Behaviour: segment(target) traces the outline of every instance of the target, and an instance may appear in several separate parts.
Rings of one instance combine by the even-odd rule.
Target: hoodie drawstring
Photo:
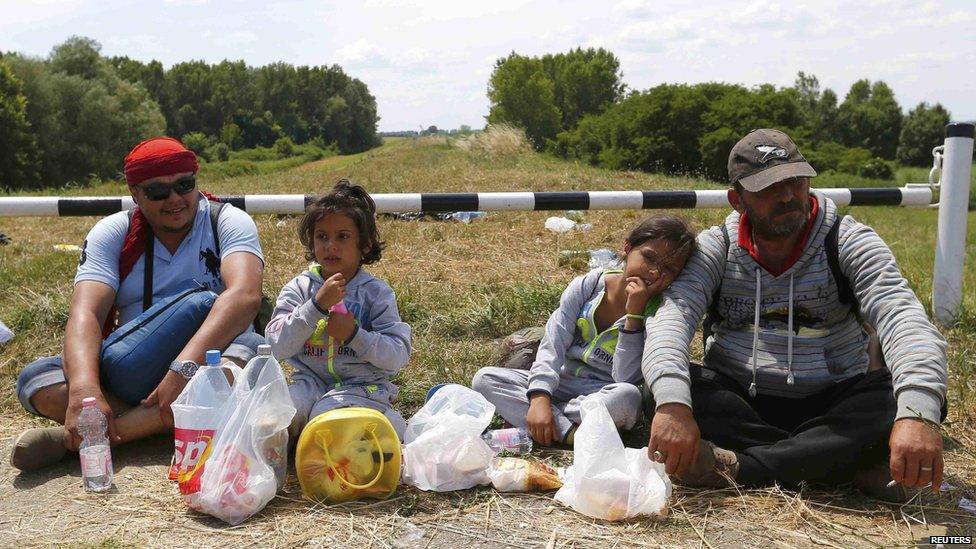
[[[790,278],[788,304],[788,352],[787,361],[788,369],[787,384],[791,386],[794,384],[794,377],[792,369],[793,351],[793,295],[794,276],[791,272]]]
[[[757,375],[757,355],[759,335],[759,331],[761,291],[761,270],[757,267],[755,271],[756,277],[756,290],[754,320],[753,324],[754,334],[752,349],[752,381],[748,389],[748,393],[750,397],[755,397],[757,393],[757,387],[756,383]],[[793,315],[794,304],[793,300],[794,276],[791,272],[789,285],[787,331],[787,365],[788,369],[787,384],[791,386],[794,384],[795,380],[792,369],[793,353]]]
[[[757,369],[757,351],[759,335],[760,308],[761,292],[761,272],[758,266],[755,270],[756,278],[756,287],[755,304],[753,328],[754,332],[752,355],[752,381],[748,389],[748,393],[750,397],[755,397],[757,393],[756,383]]]

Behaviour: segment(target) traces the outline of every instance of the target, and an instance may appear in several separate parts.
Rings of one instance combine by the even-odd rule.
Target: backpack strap
[[[152,303],[153,281],[154,234],[148,230],[145,245],[144,280],[143,297],[142,302],[144,311],[151,307]],[[131,209],[127,211],[129,226],[127,230],[127,235],[132,229],[132,220],[136,209]],[[114,320],[115,307],[110,311],[109,318]],[[120,283],[129,272],[124,273],[120,273]],[[114,328],[114,322],[112,327]]]
[[[715,290],[710,302],[706,316],[703,322],[703,336],[702,340],[704,348],[705,343],[712,333],[712,326],[721,320],[721,317],[718,310],[718,304],[721,287],[721,281],[719,285]],[[721,226],[721,231],[723,239],[726,261],[731,242],[727,227],[724,222]]]
[[[154,241],[155,237],[152,231],[146,231],[146,245],[144,255],[144,277],[143,302],[143,312],[152,306],[153,286]]]
[[[837,216],[825,239],[826,252],[828,264],[832,275],[837,286],[839,301],[844,304],[849,305],[858,313],[859,307],[849,279],[844,274],[840,267],[839,254],[839,230],[842,220],[842,216]]]
[[[218,220],[225,203],[211,200],[210,209],[210,216],[212,232],[215,246],[215,254],[219,260],[221,256],[221,251],[218,227]]]

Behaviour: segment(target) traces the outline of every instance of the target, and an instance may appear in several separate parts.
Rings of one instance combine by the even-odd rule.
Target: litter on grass
[[[404,221],[432,220],[441,221],[455,221],[467,224],[486,215],[486,212],[480,211],[462,211],[458,212],[438,212],[434,213],[426,212],[393,212],[380,214],[381,216],[392,219]]]
[[[1,320],[0,322],[0,345],[5,344],[10,341],[14,338],[14,332],[7,327]]]

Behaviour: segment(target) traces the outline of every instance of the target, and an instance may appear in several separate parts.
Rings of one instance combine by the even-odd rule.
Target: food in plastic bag
[[[493,460],[488,472],[488,476],[494,488],[501,492],[528,492],[556,490],[563,484],[556,470],[540,462],[511,457],[500,457]]]
[[[406,443],[403,448],[403,482],[417,487],[423,490],[446,491],[465,489],[488,483],[487,470],[495,454],[485,441],[481,439],[481,434],[490,422],[494,413],[494,406],[479,393],[469,388],[450,383],[439,389],[430,399],[408,422],[404,438]]]
[[[563,486],[555,495],[554,499],[589,517],[610,520],[620,520],[642,515],[666,517],[672,487],[663,464],[652,462],[647,456],[647,449],[625,448],[604,403],[598,398],[586,398],[582,404],[582,421],[574,436],[574,463],[567,470]]]
[[[272,499],[284,480],[283,458],[287,451],[287,428],[295,412],[287,388],[286,381],[279,365],[262,345],[257,356],[236,377],[231,390],[215,415],[218,419],[210,446],[194,467],[180,474],[180,485],[185,501],[191,508],[209,514],[233,525],[238,524],[264,507]],[[186,386],[191,386],[200,372]]]

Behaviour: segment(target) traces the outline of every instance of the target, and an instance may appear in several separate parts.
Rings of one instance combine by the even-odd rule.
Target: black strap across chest
[[[147,232],[144,256],[144,268],[143,297],[142,302],[144,311],[148,309],[152,306],[153,287],[153,276],[154,248],[155,236],[151,230]],[[211,201],[209,210],[210,214],[211,227],[214,240],[215,250],[216,257],[220,258],[220,241],[218,227],[218,220],[225,203]],[[128,214],[130,225],[135,210],[129,210]]]

